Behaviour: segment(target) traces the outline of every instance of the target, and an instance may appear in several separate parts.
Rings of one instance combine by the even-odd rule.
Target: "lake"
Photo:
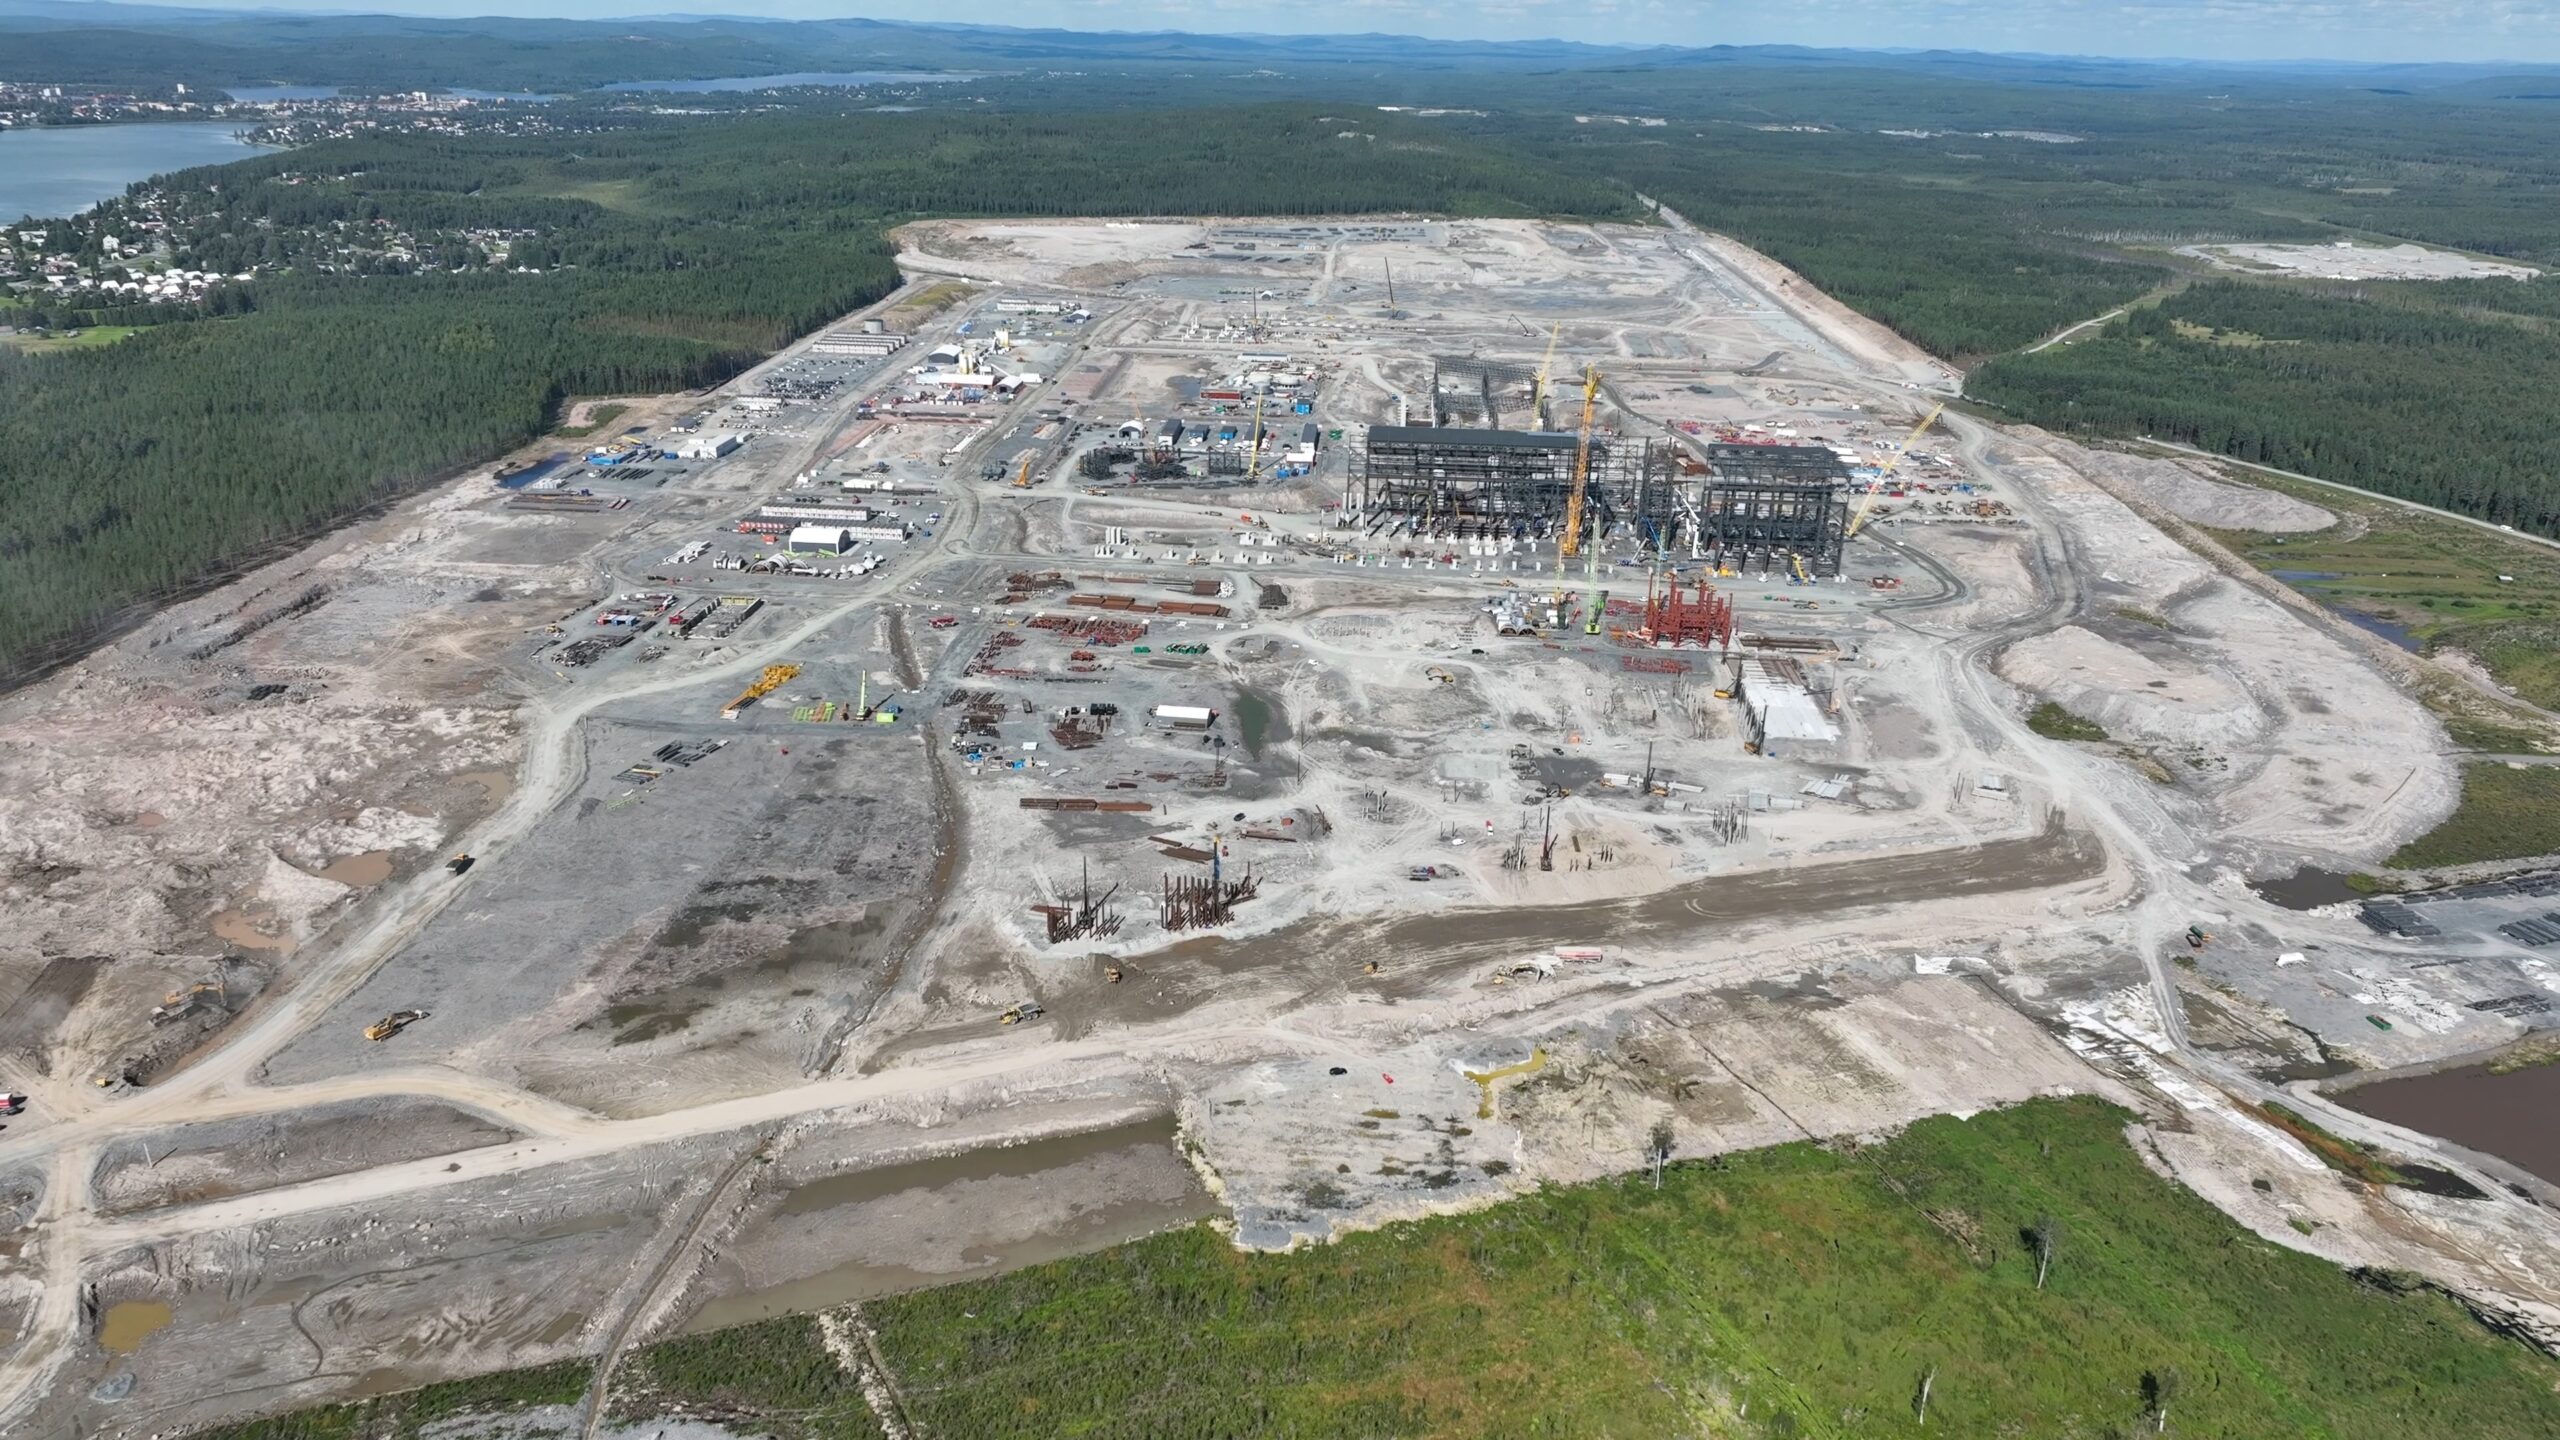
[[[748,92],[777,88],[810,86],[849,87],[886,84],[958,83],[985,78],[977,74],[914,72],[798,72],[760,76],[707,79],[617,82],[600,87],[610,92],[661,91],[689,93]]]
[[[0,130],[0,224],[26,216],[50,218],[71,215],[122,193],[130,183],[175,170],[242,159],[254,152],[235,123],[220,121],[119,124]]]
[[[2495,1075],[2485,1066],[2471,1066],[2413,1077],[2384,1080],[2330,1092],[2330,1098],[2351,1109],[2507,1160],[2543,1178],[2560,1184],[2560,1129],[2550,1122],[2554,1107],[2560,1104],[2560,1064],[2538,1064]]]

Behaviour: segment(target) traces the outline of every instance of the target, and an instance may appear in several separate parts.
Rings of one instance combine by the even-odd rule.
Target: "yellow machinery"
[[[1558,543],[1557,575],[1552,602],[1560,611],[1566,600],[1566,573],[1568,559],[1582,553],[1581,534],[1590,463],[1596,398],[1601,378],[1596,368],[1586,367],[1584,401],[1579,440],[1563,526]],[[1585,569],[1596,576],[1596,555]]]
[[[1252,433],[1246,477],[1248,481],[1260,480],[1259,468],[1263,439],[1263,411],[1264,395],[1257,391],[1252,422]]]
[[[393,1038],[411,1025],[426,1018],[426,1012],[418,1010],[399,1010],[385,1016],[365,1028],[363,1032],[365,1038],[370,1041],[379,1042]]]
[[[1023,457],[1020,469],[1013,483],[1015,488],[1030,488],[1031,484],[1030,474],[1031,454],[1027,451]]]
[[[1560,570],[1562,560],[1579,554],[1581,550],[1581,531],[1590,464],[1596,399],[1601,377],[1596,368],[1587,368],[1584,387],[1584,402],[1575,462],[1559,548]]]
[[[750,684],[720,712],[723,719],[735,719],[740,712],[793,679],[801,672],[801,667],[791,664],[767,665],[758,679]]]
[[[1868,492],[1846,527],[1843,538],[1855,536],[1866,521],[1877,499],[1884,491],[1887,479],[1920,436],[1929,429],[1945,408],[1943,402],[1933,408],[1905,438],[1899,450],[1887,459],[1870,485]]]

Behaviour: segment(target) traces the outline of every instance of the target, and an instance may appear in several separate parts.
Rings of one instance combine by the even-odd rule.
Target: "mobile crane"
[[[1874,504],[1885,488],[1885,483],[1902,458],[1908,454],[1911,446],[1937,419],[1945,407],[1943,402],[1930,410],[1905,438],[1901,446],[1884,464],[1870,483],[1867,493],[1845,529],[1843,539],[1854,537],[1866,522]]]

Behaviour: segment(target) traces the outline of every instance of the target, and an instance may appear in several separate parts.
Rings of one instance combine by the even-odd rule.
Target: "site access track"
[[[1029,1041],[994,1053],[926,1054],[868,1074],[842,1075],[632,1120],[610,1120],[478,1077],[436,1067],[389,1070],[289,1087],[258,1088],[253,1081],[263,1062],[349,997],[473,883],[435,868],[389,891],[287,992],[263,1003],[182,1072],[146,1092],[65,1097],[49,1123],[0,1138],[0,1162],[44,1162],[47,1182],[30,1255],[43,1284],[25,1336],[0,1366],[0,1432],[23,1423],[62,1362],[82,1343],[82,1283],[91,1261],[137,1245],[387,1199],[909,1096],[940,1093],[1067,1065],[1153,1067],[1203,1048],[1238,1045],[1276,1055],[1342,1050],[1344,1034],[1308,1035],[1277,1021],[1241,1024],[1182,1018],[1097,1039]],[[2173,939],[2200,910],[2233,908],[2186,875],[2188,844],[2178,824],[2103,761],[2028,732],[1989,663],[2006,644],[2069,622],[2090,606],[2079,561],[2040,523],[2037,577],[2047,603],[2035,616],[2003,626],[1937,633],[1961,679],[1960,722],[2034,770],[2050,794],[2073,797],[2069,822],[2094,837],[2116,893],[2131,906],[2141,959],[2178,1062],[2198,1078],[2241,1098],[2264,1098],[2275,1089],[2199,1051],[2187,1032],[2169,963]],[[110,1220],[91,1212],[91,1176],[109,1140],[193,1121],[281,1113],[357,1098],[432,1097],[507,1124],[525,1139]],[[582,724],[602,709],[642,696],[740,679],[783,659],[827,629],[899,600],[874,594],[823,607],[715,667],[652,678],[628,678],[526,701],[522,773],[512,798],[460,840],[484,868],[504,864],[511,849],[576,790],[587,770]],[[1795,281],[1780,283],[1776,267],[1663,211],[1690,246],[1690,263],[1741,281],[1858,373],[1870,375],[1869,397],[1881,404],[1947,372]],[[2462,1174],[2468,1169],[2433,1142],[2298,1093],[2287,1098],[2338,1133],[2419,1154]],[[952,510],[914,569],[936,555],[973,556],[985,500],[973,489],[946,492]],[[2001,475],[1993,431],[1953,416],[1947,424],[1970,464]],[[1646,976],[1648,993],[1718,982],[1716,965],[1670,965]],[[1925,625],[1928,607],[1956,599],[1961,587],[1941,569],[1949,592],[1902,606],[1904,624]],[[2037,497],[2022,481],[2006,487],[2032,513]],[[2498,1203],[2517,1203],[2495,1184],[2482,1184]],[[1559,1008],[1591,1001],[1559,990]]]

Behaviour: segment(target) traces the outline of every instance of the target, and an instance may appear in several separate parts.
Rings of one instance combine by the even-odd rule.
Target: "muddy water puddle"
[[[504,803],[513,794],[516,784],[514,772],[506,770],[490,770],[463,773],[454,777],[457,781],[474,786],[482,792],[482,803],[492,809]]]
[[[209,928],[219,938],[242,949],[288,955],[297,943],[289,937],[271,934],[260,928],[260,919],[253,911],[265,908],[252,906],[250,910],[228,910],[217,912],[209,918]]]
[[[1291,734],[1284,707],[1267,693],[1251,688],[1239,688],[1232,698],[1231,709],[1237,724],[1241,744],[1250,756],[1258,760],[1263,756],[1266,746],[1287,741]]]
[[[2269,901],[2290,910],[2305,911],[2329,905],[2369,898],[2349,883],[2351,877],[2345,873],[2304,867],[2287,877],[2250,882],[2250,889]]]
[[[2353,1110],[2501,1158],[2551,1183],[2560,1184],[2560,1128],[2549,1119],[2560,1106],[2560,1064],[2540,1064],[2498,1074],[2481,1065],[2333,1090],[2330,1097]]]
[[[390,851],[375,850],[344,857],[333,862],[317,871],[318,876],[354,888],[365,888],[382,883],[392,875],[393,857]]]
[[[102,1319],[98,1338],[101,1346],[111,1354],[133,1354],[152,1335],[169,1325],[173,1318],[171,1305],[158,1301],[125,1301],[109,1306]]]
[[[988,1234],[936,1237],[946,1243],[957,1239],[957,1264],[905,1264],[863,1257],[787,1282],[712,1299],[684,1327],[694,1333],[737,1325],[778,1314],[819,1310],[854,1301],[983,1277],[1117,1244],[1217,1214],[1216,1202],[1186,1173],[1177,1199],[1162,1194],[1108,1193],[1110,1166],[1158,1172],[1185,1165],[1174,1148],[1175,1124],[1168,1116],[1092,1131],[815,1179],[789,1193],[773,1222],[804,1227],[837,1221],[862,1231],[902,1213],[913,1216],[980,1192],[992,1209],[1003,1211],[1027,1188],[1088,1190],[1036,1233],[1012,1236],[1003,1231],[1004,1213],[988,1215]]]

